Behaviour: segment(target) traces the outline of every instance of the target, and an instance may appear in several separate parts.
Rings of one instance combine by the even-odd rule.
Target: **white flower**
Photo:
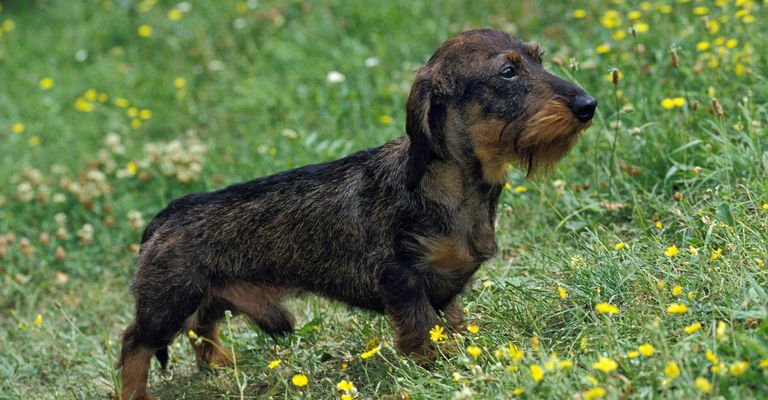
[[[370,68],[375,67],[379,65],[380,61],[377,57],[369,57],[365,59],[364,62],[365,67]]]
[[[329,71],[327,75],[327,82],[333,84],[343,82],[345,79],[345,75],[340,72],[336,71]]]

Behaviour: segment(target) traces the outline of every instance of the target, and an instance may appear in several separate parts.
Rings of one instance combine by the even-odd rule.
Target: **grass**
[[[109,398],[118,383],[111,366],[133,307],[128,292],[142,226],[169,201],[186,193],[212,189],[297,166],[329,160],[403,135],[403,105],[415,70],[444,39],[468,27],[491,26],[543,44],[549,70],[580,84],[601,101],[594,125],[552,176],[532,182],[512,170],[500,204],[498,258],[484,266],[462,300],[467,319],[480,328],[441,345],[444,355],[426,370],[393,351],[393,332],[385,318],[310,296],[289,302],[298,320],[296,334],[275,341],[241,318],[234,318],[222,334],[224,343],[243,355],[236,369],[197,370],[188,340],[175,343],[171,373],[163,377],[153,366],[152,391],[161,398],[334,398],[341,379],[355,384],[358,398],[583,398],[758,398],[768,396],[768,269],[768,154],[766,150],[768,37],[764,2],[555,2],[472,2],[231,1],[175,3],[96,0],[73,2],[41,1],[2,2],[0,47],[0,239],[0,398]],[[299,388],[291,382],[295,374],[307,375],[309,383]],[[650,356],[634,354],[642,343],[654,346]],[[668,305],[685,304],[688,312],[671,315]],[[600,302],[619,308],[616,314],[598,312]],[[342,72],[344,81],[328,82],[329,71]],[[359,357],[379,344],[382,350],[369,359]],[[153,28],[149,37],[138,35],[141,25]],[[620,71],[617,86],[610,81],[613,67]],[[481,349],[477,359],[467,352],[467,345]],[[40,86],[46,76],[54,82],[47,91]],[[684,329],[698,322],[702,328],[689,334]],[[680,67],[672,66],[673,49]]]

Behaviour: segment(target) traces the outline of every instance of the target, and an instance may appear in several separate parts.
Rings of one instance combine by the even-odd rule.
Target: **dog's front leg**
[[[387,266],[382,271],[379,278],[379,289],[384,301],[386,314],[390,317],[397,330],[397,347],[401,352],[418,356],[429,356],[434,348],[430,340],[429,330],[440,324],[437,313],[426,295],[424,279],[412,270],[401,265]]]

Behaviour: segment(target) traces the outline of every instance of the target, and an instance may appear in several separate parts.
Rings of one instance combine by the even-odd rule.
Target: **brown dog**
[[[495,30],[475,30],[462,33],[444,43],[417,75],[407,102],[406,136],[330,163],[308,166],[228,187],[217,192],[193,194],[174,201],[156,216],[144,232],[133,291],[136,300],[135,319],[124,333],[121,355],[123,399],[147,399],[146,386],[151,358],[155,354],[164,366],[167,361],[167,346],[182,330],[191,329],[209,340],[196,348],[198,361],[222,365],[231,360],[219,345],[217,323],[228,309],[244,314],[269,334],[284,334],[292,331],[293,318],[281,303],[285,295],[298,291],[312,292],[359,307],[388,314],[397,330],[397,347],[404,353],[424,354],[430,351],[429,329],[440,323],[441,311],[451,327],[460,328],[462,314],[456,299],[481,263],[496,253],[494,225],[497,205],[509,161],[519,163],[530,172],[549,167],[567,153],[583,129],[590,124],[597,102],[582,89],[544,71],[538,47]]]

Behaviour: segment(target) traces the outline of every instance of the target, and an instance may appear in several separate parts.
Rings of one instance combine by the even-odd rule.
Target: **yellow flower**
[[[557,291],[558,289],[558,293],[561,299],[566,299],[567,295],[567,290],[562,287],[558,286]]]
[[[512,393],[515,396],[519,396],[523,394],[524,392],[524,388],[515,388]]]
[[[661,103],[662,108],[669,110],[674,108],[674,103],[672,99],[670,98],[664,98]],[[656,226],[656,227],[660,229],[661,227],[661,223],[657,221]]]
[[[18,122],[17,123],[13,123],[11,126],[11,129],[12,133],[16,134],[20,134],[24,132],[25,130],[25,124]]]
[[[638,347],[639,352],[640,352],[643,356],[648,357],[652,356],[655,350],[653,346],[650,344],[643,344]]]
[[[628,18],[631,20],[636,20],[642,17],[642,15],[639,11],[633,10],[628,13]]]
[[[170,10],[169,10],[167,14],[167,18],[172,21],[177,21],[181,19],[182,17],[182,13],[178,8],[174,8]]]
[[[625,38],[627,34],[627,32],[623,30],[619,30],[615,32],[612,37],[614,41],[619,41]]]
[[[608,303],[602,302],[604,303],[600,303],[596,304],[595,309],[598,313],[614,314],[618,314],[619,313],[619,309],[615,306],[609,303]]]
[[[523,351],[513,344],[509,342],[508,347],[508,353],[514,362],[518,362],[522,358],[524,354]]]
[[[466,349],[467,353],[471,355],[473,358],[477,359],[482,352],[482,349],[476,346],[468,346]]]
[[[604,43],[597,46],[596,45],[595,51],[599,54],[603,54],[608,53],[611,49],[610,45]]]
[[[696,47],[698,51],[703,52],[708,50],[711,46],[709,42],[707,41],[701,41],[697,43]]]
[[[682,288],[680,285],[676,285],[672,290],[672,295],[677,297],[678,296],[682,294]]]
[[[138,27],[137,32],[139,36],[143,38],[147,38],[151,36],[153,32],[153,30],[151,26],[144,24],[143,24]]]
[[[625,247],[625,243],[623,242],[618,242],[614,247],[614,248],[616,251],[620,251]]]
[[[40,327],[42,325],[43,319],[42,315],[41,314],[37,314],[34,320],[34,324],[36,327]]]
[[[705,15],[710,13],[708,12],[710,12],[708,8],[703,6],[698,6],[693,9],[694,16],[695,15]]]
[[[663,225],[661,222],[657,222],[656,221],[655,226],[657,229],[662,229]],[[673,105],[670,108],[674,107],[674,103],[670,103]],[[664,99],[666,100],[670,100],[671,102],[671,99]],[[662,106],[663,106],[663,102],[662,101]],[[668,108],[666,107],[664,107],[664,108]]]
[[[467,331],[473,334],[477,334],[479,331],[479,326],[475,324],[471,324],[467,326]]]
[[[151,110],[147,109],[142,109],[139,113],[138,115],[140,119],[144,120],[148,120],[152,118],[153,114]]]
[[[764,203],[762,206],[762,209],[766,211],[768,211],[768,203]]]
[[[185,87],[187,83],[185,78],[183,77],[178,77],[173,80],[173,84],[175,88],[180,89],[184,88]]]
[[[582,396],[583,400],[590,400],[604,397],[606,393],[605,389],[601,387],[594,387],[584,392]]]
[[[767,369],[768,367],[768,358],[764,358],[766,359],[762,359],[759,364],[759,367],[763,369]]]
[[[564,369],[572,367],[574,365],[573,361],[569,360],[558,361],[557,367],[560,369]]]
[[[381,343],[370,350],[362,353],[360,354],[360,358],[363,359],[367,359],[377,354],[378,354],[381,349]]]
[[[577,9],[572,12],[572,14],[573,18],[578,19],[580,19],[585,18],[586,14],[586,11],[582,9]]]
[[[354,384],[352,382],[345,380],[340,380],[342,381],[338,382],[336,386],[337,390],[347,392],[355,388]]]
[[[669,247],[664,251],[664,255],[668,257],[672,257],[678,254],[679,250],[678,249],[675,245],[673,245]]]
[[[98,101],[101,103],[107,103],[109,99],[109,95],[105,93],[99,93],[98,97]]]
[[[510,190],[512,188],[510,183],[508,182],[507,181],[504,185],[504,189],[506,190]]]
[[[40,136],[36,135],[32,135],[28,140],[29,145],[33,147],[37,146],[41,143],[41,139]]]
[[[345,393],[340,396],[340,400],[353,400],[353,399],[352,395],[348,394],[349,393]]]
[[[674,361],[670,361],[666,366],[664,371],[666,376],[671,379],[673,379],[680,375],[680,370],[676,362]]]
[[[697,256],[698,254],[698,249],[690,245],[689,244],[689,249],[691,256]]]
[[[648,23],[642,22],[638,22],[635,24],[635,28],[636,32],[640,33],[644,33],[649,31],[650,27]]]
[[[137,117],[139,113],[139,109],[136,107],[130,107],[126,112],[126,113],[129,117],[133,118]]]
[[[610,29],[618,27],[621,23],[621,20],[617,11],[613,10],[608,10],[602,15],[601,22],[604,27]]]
[[[618,368],[617,362],[609,358],[601,356],[597,362],[593,363],[593,368],[597,369],[606,373],[608,373]]]
[[[130,124],[131,128],[135,129],[139,129],[142,125],[141,119],[135,118],[131,120]]]
[[[700,330],[702,326],[703,325],[699,322],[692,323],[694,324],[689,325],[684,328],[684,332],[688,334],[692,334]]]
[[[718,249],[712,252],[710,256],[710,260],[716,260],[721,257],[722,253],[722,249],[720,248],[718,248]]]
[[[637,358],[640,354],[638,351],[631,351],[627,353],[627,357],[631,359]]]
[[[736,39],[728,39],[725,45],[726,45],[727,48],[732,49],[730,48],[735,48],[738,44],[738,40]]]
[[[673,104],[677,107],[682,107],[684,106],[686,102],[684,98],[682,97],[674,97],[676,98],[672,98],[672,100]]]
[[[431,329],[430,330],[429,332],[431,340],[437,342],[441,342],[445,340],[445,336],[443,332],[444,331],[443,327],[439,325],[435,325],[435,327]]]
[[[136,175],[138,171],[138,167],[136,163],[134,161],[130,161],[126,164],[126,168],[131,176],[135,176]]]
[[[712,383],[707,379],[703,377],[699,377],[695,379],[694,383],[696,387],[704,393],[710,393],[712,389]]]
[[[41,89],[45,90],[49,90],[53,88],[54,84],[54,82],[52,78],[48,77],[45,77],[40,80],[39,85]]]
[[[14,30],[15,28],[15,23],[14,21],[10,19],[5,19],[7,20],[3,21],[2,28],[5,32],[10,32]]]
[[[93,111],[94,108],[93,103],[89,102],[89,101],[82,97],[77,97],[75,103],[75,108],[77,111],[87,113]]]
[[[687,312],[688,311],[688,307],[684,304],[678,303],[674,303],[669,305],[666,309],[666,311],[670,314],[682,314]]]
[[[269,369],[274,369],[280,365],[281,363],[281,361],[279,360],[274,360],[270,362],[267,367]]]
[[[539,348],[540,342],[539,338],[537,336],[533,336],[532,338],[531,336],[531,344],[530,346],[532,350],[536,350]]]
[[[716,338],[718,339],[722,339],[727,333],[727,328],[728,328],[727,324],[723,321],[718,321],[716,331]]]
[[[306,375],[302,374],[297,374],[293,376],[291,381],[294,386],[301,387],[307,385],[308,381],[308,379]]]
[[[518,193],[523,193],[527,191],[527,188],[524,186],[518,186],[514,188],[514,191]]]
[[[666,282],[662,280],[658,281],[657,280],[656,284],[659,289],[662,289],[666,286]]]
[[[743,374],[743,373],[747,371],[749,364],[747,361],[737,361],[730,366],[730,372],[732,376],[737,377]]]
[[[718,363],[718,358],[711,350],[707,350],[705,354],[705,356],[707,359],[709,361],[714,364]]]
[[[530,371],[532,378],[534,382],[538,382],[542,380],[544,376],[544,372],[542,368],[538,364],[534,364],[530,366]]]
[[[115,105],[120,108],[124,108],[128,107],[130,103],[129,102],[127,99],[121,97],[117,97],[114,101]]]
[[[198,338],[198,336],[194,331],[190,329],[187,334],[188,337],[193,340]]]

